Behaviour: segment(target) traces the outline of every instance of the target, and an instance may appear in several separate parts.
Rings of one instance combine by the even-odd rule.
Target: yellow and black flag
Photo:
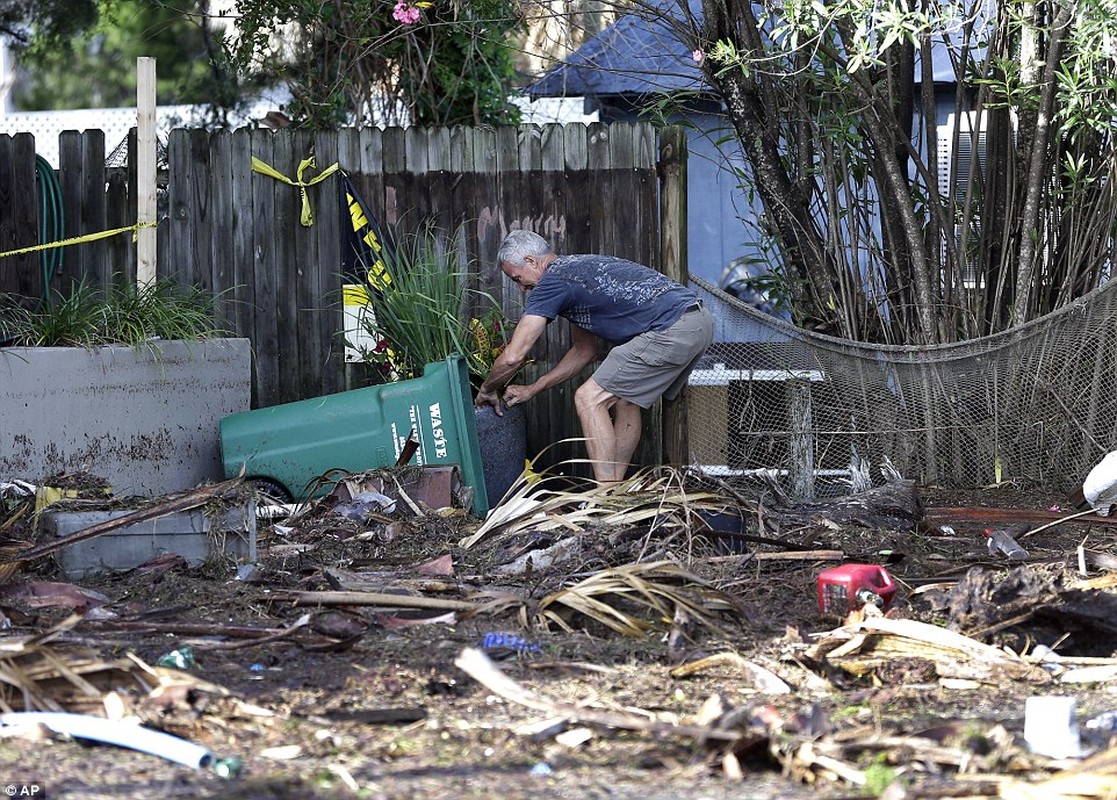
[[[364,361],[367,353],[379,348],[380,342],[375,333],[375,319],[369,305],[369,292],[381,292],[391,284],[390,264],[394,262],[393,249],[390,241],[346,174],[342,173],[339,183],[343,208],[342,221],[344,243],[342,247],[343,305],[345,322],[346,362]]]
[[[367,284],[374,290],[381,290],[392,282],[388,266],[393,260],[392,246],[365,202],[358,193],[348,175],[342,173],[339,183],[345,210],[344,219],[349,219],[349,224],[344,226],[348,240],[347,246],[343,247],[343,275],[345,284]]]

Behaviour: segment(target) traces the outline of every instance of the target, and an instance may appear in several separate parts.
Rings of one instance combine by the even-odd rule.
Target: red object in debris
[[[861,608],[866,601],[863,595],[867,592],[880,598],[882,610],[887,609],[894,597],[896,586],[890,574],[881,566],[865,564],[845,564],[822,572],[817,577],[819,609],[823,615],[837,615],[843,617],[851,611]]]

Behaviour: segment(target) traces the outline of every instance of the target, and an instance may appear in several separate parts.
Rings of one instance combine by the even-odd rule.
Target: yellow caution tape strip
[[[303,159],[298,168],[296,180],[292,180],[256,157],[252,157],[252,170],[269,176],[300,189],[302,206],[300,220],[302,225],[308,227],[313,225],[313,219],[306,187],[315,185],[339,170],[339,164],[335,163],[307,182],[303,180],[303,173],[308,168],[315,168],[315,157]],[[133,232],[133,239],[140,228],[155,227],[157,222],[152,221],[52,242],[0,253],[0,258],[99,240],[129,231]]]
[[[307,168],[315,169],[315,160],[313,156],[302,160],[299,165],[295,180],[291,179],[253,155],[251,162],[251,167],[253,171],[263,174],[292,186],[299,187],[302,205],[300,220],[302,225],[308,227],[313,225],[313,218],[308,197],[307,188],[320,182],[339,170],[339,164],[335,163],[310,180],[305,182],[302,175]]]
[[[152,221],[105,231],[73,237],[61,240],[0,253],[0,258],[66,246],[94,241],[110,237],[125,232],[132,231],[134,241],[140,228],[156,227],[158,222]]]

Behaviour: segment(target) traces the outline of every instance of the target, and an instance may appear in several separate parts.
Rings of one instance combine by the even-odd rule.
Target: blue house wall
[[[525,90],[530,97],[583,96],[587,112],[596,111],[601,121],[633,121],[662,106],[665,94],[677,104],[664,121],[682,125],[688,136],[688,264],[690,273],[720,287],[733,265],[732,275],[766,272],[766,250],[756,241],[762,208],[759,198],[750,199],[738,177],[749,170],[721,106],[710,92],[685,40],[685,22],[664,15],[679,13],[673,4],[665,4],[664,11],[652,14],[629,12],[593,38]],[[954,107],[954,75],[950,57],[941,41],[933,45],[937,93],[936,124],[946,125],[948,111]],[[695,20],[702,18],[701,0],[689,0],[690,14]],[[755,305],[770,310],[760,297],[743,297]],[[921,149],[938,148],[938,142],[920,142]]]

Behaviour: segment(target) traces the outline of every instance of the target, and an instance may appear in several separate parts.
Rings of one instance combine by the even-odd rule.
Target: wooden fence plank
[[[106,229],[115,229],[134,225],[137,219],[136,186],[136,162],[137,132],[134,126],[126,136],[121,146],[126,160],[121,166],[106,167]],[[136,245],[131,234],[124,234],[103,240],[105,255],[111,265],[110,273],[119,275],[123,282],[135,282],[138,255]]]
[[[274,196],[273,233],[282,245],[271,252],[269,267],[273,274],[273,284],[278,365],[278,395],[282,403],[300,399],[298,309],[298,271],[297,242],[301,234],[301,195],[297,189],[277,179],[270,179]],[[273,148],[271,166],[294,181],[298,166],[305,153],[297,148],[293,130],[283,129],[273,133]]]
[[[210,284],[217,297],[216,320],[223,329],[234,326],[237,318],[230,289],[235,285],[234,188],[234,155],[231,131],[214,131],[209,138],[209,163],[210,167],[208,199],[209,221],[207,229]],[[204,272],[207,265],[199,265]]]
[[[240,129],[232,133],[230,145],[230,191],[229,196],[232,245],[230,255],[231,263],[228,275],[232,285],[223,287],[231,306],[231,315],[228,330],[256,341],[254,305],[256,289],[255,281],[253,243],[253,181],[251,168],[252,140],[249,129]]]
[[[634,127],[631,132],[632,139],[633,169],[635,173],[634,196],[649,199],[637,205],[635,215],[639,235],[634,245],[648,248],[637,260],[650,265],[661,264],[660,243],[660,206],[654,201],[658,194],[659,181],[658,174],[659,155],[656,131],[649,125]],[[673,132],[679,131],[678,126],[667,129]],[[685,253],[685,241],[682,247]]]
[[[414,215],[410,214],[410,210],[405,204],[401,205],[401,196],[406,196],[407,183],[406,168],[406,152],[403,128],[388,128],[383,131],[381,139],[382,173],[384,184],[384,200],[385,224],[394,228],[401,225],[407,225]]]
[[[424,156],[429,205],[427,212],[428,217],[439,230],[454,234],[463,222],[459,210],[454,207],[452,199],[452,191],[454,180],[450,167],[451,153],[449,128],[437,128],[427,131],[426,142],[427,147]],[[408,171],[416,171],[411,163],[409,154]]]
[[[253,378],[253,406],[270,406],[283,401],[282,381],[279,366],[279,318],[277,301],[278,269],[275,253],[284,248],[285,242],[280,240],[281,230],[276,217],[277,182],[273,178],[252,172],[252,205],[253,269],[255,289],[253,305],[255,337],[253,344],[255,368]],[[263,128],[251,132],[252,154],[267,164],[275,164],[274,147],[275,134]]]
[[[593,123],[587,127],[587,145],[588,151],[587,168],[587,199],[606,216],[595,228],[594,241],[589,245],[593,252],[609,255],[617,255],[615,241],[616,219],[618,213],[617,204],[626,202],[626,195],[614,191],[611,155],[611,134],[610,127],[601,123]]]
[[[295,230],[293,254],[289,281],[284,290],[292,295],[296,346],[293,355],[298,354],[290,380],[296,393],[291,398],[320,396],[320,345],[317,324],[317,310],[322,302],[320,274],[322,266],[319,261],[317,231],[321,227],[324,208],[328,203],[323,202],[324,181],[306,189],[313,216],[313,224],[309,226],[298,225]],[[316,141],[313,132],[297,130],[292,133],[292,156],[289,168],[293,177],[299,162],[313,153],[315,157],[315,167],[303,173],[302,179],[307,182],[318,176],[332,161],[326,153],[319,154],[315,148]]]
[[[39,214],[37,205],[35,143],[31,134],[18,134],[14,137],[0,136],[0,208],[4,209],[0,217],[0,252],[5,252],[39,244]],[[38,297],[42,294],[41,261],[39,251],[0,259],[0,291]]]
[[[136,208],[129,180],[129,171],[127,167],[114,167],[106,170],[106,229],[114,229],[132,226],[136,220]],[[126,234],[105,240],[106,250],[114,271],[120,273],[122,280],[134,283],[136,272],[136,255],[131,236]]]
[[[194,267],[198,260],[195,235],[200,225],[195,191],[196,173],[200,166],[196,164],[194,156],[195,137],[188,130],[172,130],[168,138],[168,148],[170,235],[171,248],[169,252],[160,254],[158,258],[158,270],[161,275],[191,284],[198,282]]]
[[[105,144],[104,133],[99,130],[85,130],[81,138],[81,169],[83,177],[81,207],[82,233],[104,232],[107,228],[107,220],[105,190]],[[106,239],[101,239],[79,245],[86,253],[90,279],[100,285],[107,285],[117,270],[110,258]]]
[[[316,341],[307,341],[312,358],[312,385],[307,385],[308,376],[304,376],[306,391],[329,395],[342,387],[342,372],[340,365],[343,359],[341,278],[342,266],[340,235],[343,216],[343,199],[340,194],[341,176],[340,171],[316,186],[319,212],[312,232],[316,240],[315,262],[303,265],[304,272],[316,277],[309,285],[308,301],[312,301],[306,333],[313,334]],[[314,137],[313,144],[320,169],[324,170],[332,165],[341,163],[337,132],[318,132]]]
[[[478,272],[477,286],[496,297],[511,321],[522,313],[522,293],[499,272],[495,252],[507,231],[526,227],[548,238],[560,253],[587,252],[607,245],[621,255],[652,264],[658,245],[655,169],[654,130],[644,122],[636,125],[523,126],[518,128],[368,129],[322,133],[257,130],[220,134],[171,132],[165,218],[160,228],[160,273],[226,292],[218,322],[253,341],[255,406],[266,406],[353,386],[357,376],[342,364],[340,284],[341,245],[347,220],[333,178],[308,189],[316,223],[310,229],[299,224],[299,189],[249,170],[253,154],[294,180],[300,160],[315,151],[319,171],[338,161],[382,227],[403,235],[432,217],[443,230],[457,229]],[[104,191],[103,135],[86,136],[72,132],[60,138],[67,209],[72,210],[70,234],[95,230],[97,221],[130,224],[131,205]],[[573,382],[537,398],[529,409],[529,450],[581,433],[572,414]],[[525,379],[548,367],[570,346],[567,324],[560,320],[549,327]],[[79,254],[65,272],[103,279],[113,269]],[[551,452],[545,463],[583,451],[578,445],[565,445]],[[101,201],[90,206],[82,196],[95,183]],[[92,252],[84,245],[67,249],[74,253]],[[468,312],[481,310],[479,300]]]
[[[79,235],[80,230],[81,198],[81,184],[83,180],[81,172],[81,134],[76,131],[64,131],[59,134],[59,168],[57,172],[61,189],[66,239]],[[84,261],[86,251],[76,244],[62,248],[63,263],[59,280],[60,285],[72,280],[80,280],[86,273]]]

